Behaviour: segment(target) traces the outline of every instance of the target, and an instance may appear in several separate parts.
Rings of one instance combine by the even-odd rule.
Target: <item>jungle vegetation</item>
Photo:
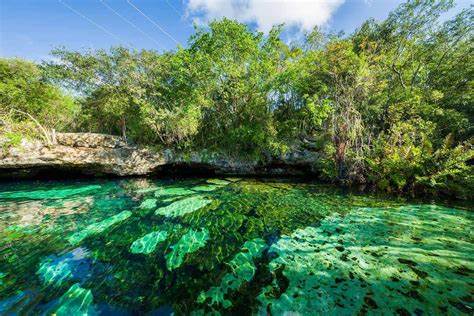
[[[250,159],[264,160],[303,147],[319,152],[321,158],[314,162],[324,179],[346,184],[366,183],[389,192],[444,193],[466,197],[474,191],[473,166],[474,64],[473,43],[474,11],[472,7],[448,18],[446,13],[454,6],[451,0],[411,0],[399,6],[385,21],[367,20],[351,35],[325,34],[317,28],[306,34],[303,40],[288,44],[280,38],[285,26],[276,26],[266,35],[233,20],[223,19],[198,27],[186,46],[162,53],[151,50],[136,51],[122,47],[93,51],[72,51],[62,48],[53,50],[54,61],[37,64],[17,59],[0,59],[0,99],[2,120],[0,130],[13,143],[20,137],[34,137],[38,124],[54,130],[109,133],[119,135],[134,143],[178,150],[207,150]]]

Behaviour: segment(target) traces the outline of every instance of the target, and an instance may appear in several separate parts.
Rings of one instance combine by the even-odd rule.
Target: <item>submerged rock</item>
[[[52,255],[42,260],[37,273],[44,284],[48,285],[61,286],[66,281],[70,280],[81,281],[91,276],[91,269],[92,261],[89,257],[89,254],[87,250],[83,248],[76,248],[70,252],[60,256]]]
[[[223,186],[228,185],[231,181],[224,179],[208,179],[206,182],[210,184],[213,184]]]
[[[222,187],[221,185],[200,185],[192,188],[193,191],[202,192],[209,192],[214,191]]]
[[[0,192],[0,199],[16,199],[20,198],[35,199],[61,199],[69,197],[74,195],[88,193],[101,189],[101,185],[89,185],[87,186],[81,186],[76,188],[60,189],[56,189],[25,191]]]
[[[69,289],[59,300],[55,308],[54,315],[62,316],[81,315],[98,315],[93,304],[93,296],[91,290],[81,288],[79,284],[75,284],[69,288]]]
[[[139,253],[148,254],[153,252],[158,244],[166,239],[169,233],[165,231],[154,231],[133,242],[130,248],[131,252],[136,254]]]
[[[155,195],[156,197],[171,196],[179,196],[195,194],[195,192],[189,189],[178,187],[164,187],[157,190],[156,189]]]
[[[163,215],[167,217],[178,217],[195,211],[211,203],[212,201],[208,199],[204,198],[200,196],[191,197],[176,201],[167,206],[159,208],[155,211],[155,215]]]
[[[126,219],[133,214],[129,211],[122,211],[122,212],[104,220],[100,222],[92,224],[88,226],[82,230],[73,234],[73,235],[68,238],[68,240],[72,245],[76,245],[89,236],[101,233],[111,226]]]
[[[254,261],[257,258],[261,256],[263,251],[267,246],[264,240],[259,238],[258,238],[244,242],[240,252],[228,263],[232,271],[224,275],[219,286],[211,287],[207,292],[201,292],[197,300],[198,303],[203,303],[207,301],[209,306],[221,306],[225,308],[232,306],[232,302],[224,297],[230,292],[238,290],[245,282],[249,282],[254,276],[256,269]]]
[[[142,209],[151,209],[155,208],[157,203],[157,199],[146,199],[140,204],[139,208]]]
[[[170,271],[175,269],[181,266],[183,262],[186,255],[192,253],[205,246],[209,238],[209,234],[206,228],[201,230],[202,231],[197,231],[192,229],[183,235],[180,239],[175,245],[171,246],[172,251],[165,256],[167,267]]]
[[[355,210],[345,217],[331,216],[324,219],[319,227],[308,227],[294,231],[290,236],[283,236],[268,251],[277,257],[270,262],[269,268],[273,275],[273,283],[264,288],[258,298],[261,304],[260,314],[275,314],[294,313],[304,315],[324,314],[349,315],[363,313],[390,314],[397,310],[405,310],[409,314],[418,314],[419,310],[431,315],[438,314],[443,310],[449,314],[458,314],[457,307],[445,303],[451,299],[464,306],[458,299],[469,295],[469,289],[458,285],[455,267],[463,266],[473,269],[472,254],[474,250],[471,244],[463,241],[462,231],[459,231],[459,238],[448,251],[444,245],[442,224],[453,228],[466,226],[460,217],[450,215],[450,210],[440,207],[434,212],[430,206],[413,206],[400,208],[363,208]],[[419,237],[424,240],[423,248],[416,244]],[[443,224],[438,223],[438,218],[443,218]],[[413,239],[415,233],[417,238]]]

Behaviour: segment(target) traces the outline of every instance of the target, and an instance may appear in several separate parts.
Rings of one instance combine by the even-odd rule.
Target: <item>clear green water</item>
[[[221,179],[156,180],[142,179],[120,180],[6,183],[0,184],[0,314],[57,315],[197,314],[315,315],[398,314],[403,315],[472,314],[474,290],[474,240],[472,211],[433,204],[407,202],[346,193],[327,186],[278,180]]]

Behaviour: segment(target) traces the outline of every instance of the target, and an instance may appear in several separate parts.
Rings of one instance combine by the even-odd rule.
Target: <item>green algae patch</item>
[[[154,195],[156,196],[154,197],[173,196],[181,196],[195,194],[195,192],[189,189],[180,187],[163,187],[156,191]]]
[[[158,244],[166,239],[168,235],[168,231],[154,231],[133,242],[130,248],[131,253],[138,254],[138,253],[149,254],[153,252]]]
[[[225,308],[232,306],[232,302],[224,297],[230,292],[238,290],[244,283],[251,281],[255,274],[256,268],[254,260],[262,255],[262,253],[267,246],[264,240],[259,238],[257,238],[252,240],[246,241],[242,247],[240,252],[236,254],[234,258],[228,264],[232,271],[224,275],[219,286],[211,287],[207,292],[201,292],[197,300],[198,303],[203,303],[207,301],[209,306],[221,306]]]
[[[132,191],[135,193],[142,194],[151,193],[149,192],[154,192],[161,189],[161,187],[157,186],[152,186],[150,187],[144,188]]]
[[[208,179],[206,182],[210,184],[218,185],[223,186],[227,185],[231,182],[230,181],[223,179]]]
[[[199,249],[205,246],[209,238],[209,234],[206,228],[201,230],[202,231],[197,231],[192,229],[183,235],[180,239],[175,245],[171,246],[172,251],[165,255],[166,262],[167,268],[171,271],[181,266],[183,263],[186,255],[195,252]]]
[[[77,188],[61,189],[36,190],[30,191],[20,191],[0,192],[0,199],[17,199],[24,198],[36,200],[39,199],[61,199],[69,197],[74,195],[88,193],[101,189],[101,185],[89,185],[87,186],[82,186]]]
[[[319,227],[308,227],[297,230],[288,236],[284,236],[268,250],[277,257],[268,264],[274,278],[273,283],[263,289],[258,298],[261,304],[260,313],[265,314],[269,312],[276,315],[291,313],[304,315],[319,314],[349,315],[370,313],[381,314],[417,314],[421,311],[427,314],[456,314],[470,310],[467,299],[470,291],[469,286],[463,286],[462,278],[472,274],[474,247],[465,233],[470,221],[459,215],[459,211],[438,207],[424,205],[395,208],[360,208],[343,217],[333,215],[324,219]],[[450,230],[449,237],[444,234]]]
[[[210,185],[201,185],[193,187],[192,190],[198,192],[211,192],[216,190],[222,187],[222,185],[217,185],[214,184]]]
[[[59,300],[57,308],[53,314],[60,316],[83,315],[95,315],[99,314],[95,311],[93,304],[93,296],[91,290],[81,288],[79,284],[73,284],[69,289]]]
[[[100,222],[92,224],[88,226],[84,229],[74,234],[67,239],[72,245],[76,245],[86,238],[92,235],[100,234],[101,233],[111,226],[124,220],[128,218],[133,214],[129,211],[122,211],[122,212],[104,220]]]
[[[157,199],[146,199],[140,204],[139,208],[142,209],[152,209],[156,207],[157,203]]]
[[[171,196],[173,197],[166,198],[162,200],[162,202],[167,203],[173,202],[178,200],[181,199],[181,196]]]
[[[3,285],[3,279],[8,275],[6,273],[0,272],[0,285]]]
[[[195,211],[211,203],[213,201],[199,196],[193,196],[171,203],[172,204],[157,209],[155,212],[156,215],[163,215],[167,217],[179,217],[184,215]]]
[[[224,179],[230,182],[237,182],[242,180],[242,178],[231,177],[228,177]]]

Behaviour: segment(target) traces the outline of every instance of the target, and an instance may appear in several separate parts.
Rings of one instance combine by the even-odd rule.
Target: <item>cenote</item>
[[[0,184],[0,314],[63,315],[196,314],[279,315],[290,313],[305,315],[324,314],[344,315],[367,314],[433,315],[438,314],[473,314],[474,274],[473,215],[471,206],[457,207],[444,203],[408,201],[347,192],[316,183],[277,179],[256,180],[243,178],[155,179],[133,178],[71,181],[37,181]]]

